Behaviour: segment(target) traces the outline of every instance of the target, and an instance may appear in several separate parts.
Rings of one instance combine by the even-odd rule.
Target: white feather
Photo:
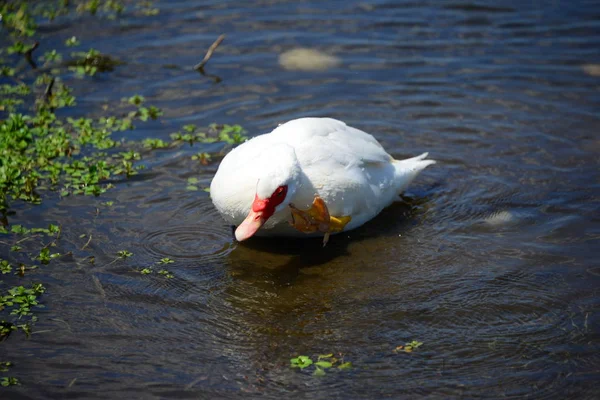
[[[262,235],[275,235],[296,236],[305,235],[289,225],[290,210],[288,206],[291,202],[300,209],[309,209],[316,194],[323,199],[332,216],[352,216],[351,221],[345,226],[345,231],[358,227],[376,216],[384,208],[392,203],[423,169],[436,161],[425,159],[427,153],[405,160],[394,160],[371,135],[331,118],[301,118],[283,124],[268,134],[260,135],[237,147],[224,158],[211,184],[211,197],[217,209],[230,224],[238,225],[247,216],[256,194],[263,198],[267,197],[280,185],[289,185],[286,199],[258,233]]]

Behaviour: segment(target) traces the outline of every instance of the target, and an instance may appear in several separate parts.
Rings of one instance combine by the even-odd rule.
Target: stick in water
[[[221,34],[209,48],[206,54],[201,62],[194,66],[195,71],[196,70],[202,70],[205,65],[209,60],[216,49],[221,43],[225,38],[225,34]]]

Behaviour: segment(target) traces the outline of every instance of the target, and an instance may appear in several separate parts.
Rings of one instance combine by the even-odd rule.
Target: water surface
[[[481,398],[594,398],[600,376],[599,320],[600,170],[600,79],[589,66],[600,64],[600,6],[595,1],[449,1],[404,1],[161,1],[158,16],[142,18],[131,11],[115,21],[88,17],[69,18],[42,25],[41,43],[51,48],[74,34],[86,45],[126,62],[111,72],[83,81],[69,75],[64,80],[75,87],[79,105],[68,113],[101,115],[103,105],[138,92],[165,111],[160,123],[142,125],[124,138],[165,138],[185,124],[240,123],[252,136],[269,131],[282,122],[302,116],[332,116],[373,134],[396,159],[428,152],[439,163],[427,169],[399,202],[359,230],[333,238],[324,250],[319,240],[232,242],[230,228],[219,218],[206,192],[186,190],[188,177],[199,177],[201,186],[208,186],[220,159],[205,167],[189,158],[198,151],[221,151],[222,145],[199,145],[145,154],[146,171],[96,199],[70,197],[33,208],[20,204],[8,222],[30,225],[61,223],[63,231],[56,251],[74,253],[36,272],[48,289],[35,331],[29,341],[12,338],[0,348],[24,386],[6,389],[10,398],[283,398]],[[356,368],[317,377],[288,368],[291,356],[338,352]],[[338,58],[324,70],[293,70],[278,64],[282,52],[307,47]],[[228,35],[206,67],[206,77],[190,69],[221,32]],[[141,275],[137,270],[154,264],[168,256],[173,279]],[[417,352],[396,354],[392,350],[414,339],[425,343]],[[118,249],[135,253],[129,260],[112,262]],[[85,250],[82,234],[94,236]]]

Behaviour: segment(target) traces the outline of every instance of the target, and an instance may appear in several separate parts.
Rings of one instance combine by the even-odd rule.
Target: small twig
[[[37,65],[34,61],[32,57],[32,54],[35,49],[39,46],[39,42],[36,41],[29,50],[27,50],[24,54],[25,57],[28,62],[33,69],[37,69]]]
[[[85,245],[80,249],[83,250],[88,246],[92,239],[92,235],[90,233],[88,241],[85,244]]]
[[[53,332],[53,330],[39,330],[41,331],[37,331],[31,332],[32,336],[34,334],[44,333]]]
[[[50,98],[52,95],[52,90],[55,82],[55,78],[53,77],[52,77],[45,90],[44,95],[44,100],[47,104],[48,103],[50,102]]]
[[[221,34],[209,48],[206,54],[201,62],[194,66],[195,71],[196,70],[202,70],[206,64],[212,56],[213,53],[225,38],[225,34]]]
[[[36,235],[29,236],[19,240],[16,242],[15,243],[15,244],[19,244],[25,241],[33,238],[39,237],[42,235],[38,234],[34,234]]]

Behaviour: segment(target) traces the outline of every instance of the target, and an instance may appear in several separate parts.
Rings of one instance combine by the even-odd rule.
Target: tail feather
[[[436,160],[425,160],[428,154],[427,152],[415,157],[402,160],[394,160],[394,165],[396,169],[396,180],[398,189],[398,193],[402,193],[410,184],[422,170],[428,166],[436,163]]]

